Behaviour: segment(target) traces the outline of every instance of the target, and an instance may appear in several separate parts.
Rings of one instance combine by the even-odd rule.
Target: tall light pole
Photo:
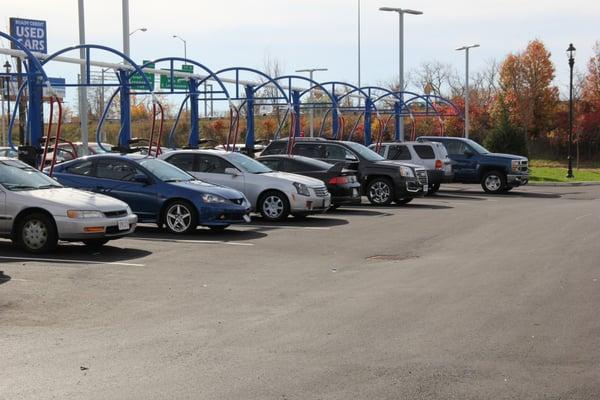
[[[400,92],[404,91],[404,21],[404,14],[418,15],[422,15],[424,13],[421,11],[389,7],[380,7],[379,10],[386,12],[394,12],[398,13],[399,19],[399,64],[398,68],[399,82],[399,90]],[[403,118],[400,118],[399,135],[395,140],[404,141],[404,123]],[[401,92],[401,100],[403,100],[403,95]]]
[[[187,59],[187,44],[186,40],[177,35],[172,35],[172,37],[178,39],[182,41],[184,46],[184,58]]]
[[[358,71],[357,70],[358,76],[357,82],[360,89],[361,85],[361,0],[357,0],[358,2],[357,8],[358,12],[358,31],[357,29],[358,36],[357,40],[358,50],[358,63],[357,67]]]
[[[79,103],[79,112],[81,132],[82,142],[82,149],[83,155],[87,155],[88,151],[88,110],[87,87],[83,84],[86,76],[86,64],[82,63],[80,66],[80,72]],[[86,43],[85,36],[84,0],[78,0],[79,35],[79,42],[81,46]],[[86,51],[84,48],[80,48],[80,58],[85,59],[86,55]]]
[[[568,169],[567,178],[574,178],[572,167],[572,152],[573,130],[573,74],[574,60],[576,49],[571,43],[566,51],[567,53],[570,71],[569,100],[569,130],[568,153]]]
[[[129,0],[122,0],[122,26],[123,48],[123,52],[126,56],[130,57],[130,37],[129,14]]]
[[[310,137],[314,137],[314,104],[312,103],[314,100],[313,94],[313,90],[311,88],[310,95],[311,103],[310,112],[309,127]],[[311,87],[312,85],[313,77],[315,72],[328,71],[328,68],[310,68],[297,70],[295,72],[299,73],[308,72],[311,82]],[[359,86],[360,88],[360,83]]]
[[[469,50],[472,48],[476,48],[481,46],[478,44],[474,44],[470,45],[466,45],[454,50],[459,51],[465,51],[465,109],[464,130],[464,134],[465,138],[469,139],[469,127],[470,129],[469,120],[469,92],[470,94],[469,85]]]
[[[10,80],[11,82],[10,75],[11,65],[8,60],[7,60],[3,66],[5,68],[6,76],[4,82],[4,86],[6,87],[7,107],[7,123],[6,127],[8,128],[10,121],[11,116],[10,99]],[[6,137],[4,133],[4,121],[2,121],[3,130],[2,139],[2,144],[6,143]],[[5,93],[2,93],[2,112],[4,118],[4,97]]]

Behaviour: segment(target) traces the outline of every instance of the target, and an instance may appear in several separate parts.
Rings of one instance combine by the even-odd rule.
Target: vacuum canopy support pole
[[[197,80],[191,78],[188,83],[189,87],[190,113],[190,125],[191,129],[188,144],[189,148],[198,148],[200,139],[199,112],[199,97],[197,87]]]
[[[130,149],[131,131],[131,108],[130,89],[128,76],[128,72],[122,69],[119,73],[121,86],[120,95],[121,128],[118,146],[121,149]]]
[[[294,130],[294,136],[296,137],[300,136],[301,130],[301,120],[300,115],[301,111],[300,106],[301,108],[301,92],[295,89],[292,93],[292,100],[295,117],[294,121],[295,125]]]
[[[401,110],[402,106],[400,101],[398,101],[394,103],[394,110],[395,130],[395,134],[394,134],[396,143],[401,141],[401,119],[403,118],[401,115]]]
[[[372,142],[372,106],[373,106],[371,98],[365,98],[365,106],[364,129],[364,145],[369,146]]]
[[[332,107],[332,137],[335,141],[336,140],[338,139],[339,127],[339,117],[338,110],[337,106],[339,98],[336,94],[332,94],[335,101],[335,103]]]
[[[39,71],[34,63],[28,63],[28,79],[29,101],[28,119],[30,132],[28,145],[33,146],[37,152],[41,152],[42,140],[44,134],[43,129],[44,128],[43,121],[42,79]]]
[[[247,124],[246,137],[246,142],[245,144],[246,152],[249,156],[253,156],[255,148],[254,146],[255,140],[254,111],[254,106],[255,102],[254,97],[254,87],[250,85],[245,87],[246,101],[247,110],[246,115]]]

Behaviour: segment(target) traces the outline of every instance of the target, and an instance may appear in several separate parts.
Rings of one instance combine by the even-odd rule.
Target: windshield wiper
[[[50,184],[46,185],[38,186],[37,189],[43,189],[58,188],[62,188],[62,186],[54,184]]]
[[[168,179],[163,181],[163,182],[168,183],[187,182],[194,180],[192,179],[186,179],[188,180],[180,179],[172,178],[173,179]]]
[[[21,185],[13,185],[8,187],[11,190],[34,190],[39,188],[35,186]]]

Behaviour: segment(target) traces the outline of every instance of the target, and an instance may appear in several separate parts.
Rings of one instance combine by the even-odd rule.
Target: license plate
[[[354,188],[352,190],[352,197],[358,197],[358,189]]]
[[[246,215],[243,216],[244,221],[248,223],[252,221],[251,220],[250,216],[246,214]]]
[[[129,230],[130,226],[128,221],[124,220],[120,220],[119,222],[118,220],[118,229],[121,231]]]
[[[424,186],[423,188],[423,192],[426,193],[428,192],[429,188],[428,186]]]
[[[330,199],[325,199],[324,202],[324,207],[322,208],[329,208],[330,206]]]

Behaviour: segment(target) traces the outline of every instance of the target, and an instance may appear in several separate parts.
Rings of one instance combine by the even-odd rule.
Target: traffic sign
[[[176,90],[188,90],[188,79],[180,77],[174,76],[173,89]],[[160,76],[160,89],[171,89],[171,77],[170,72],[169,74]],[[193,65],[187,65],[183,64],[181,70],[173,70],[180,72],[193,73]],[[170,71],[169,69],[164,71]]]
[[[131,90],[147,91],[148,89],[145,81],[141,75],[136,72],[131,76],[130,80]],[[155,85],[155,74],[151,73],[145,73],[144,74],[150,83],[151,85],[151,91],[154,91]],[[155,68],[155,63],[149,63],[149,60],[143,60],[143,65],[149,68]]]

